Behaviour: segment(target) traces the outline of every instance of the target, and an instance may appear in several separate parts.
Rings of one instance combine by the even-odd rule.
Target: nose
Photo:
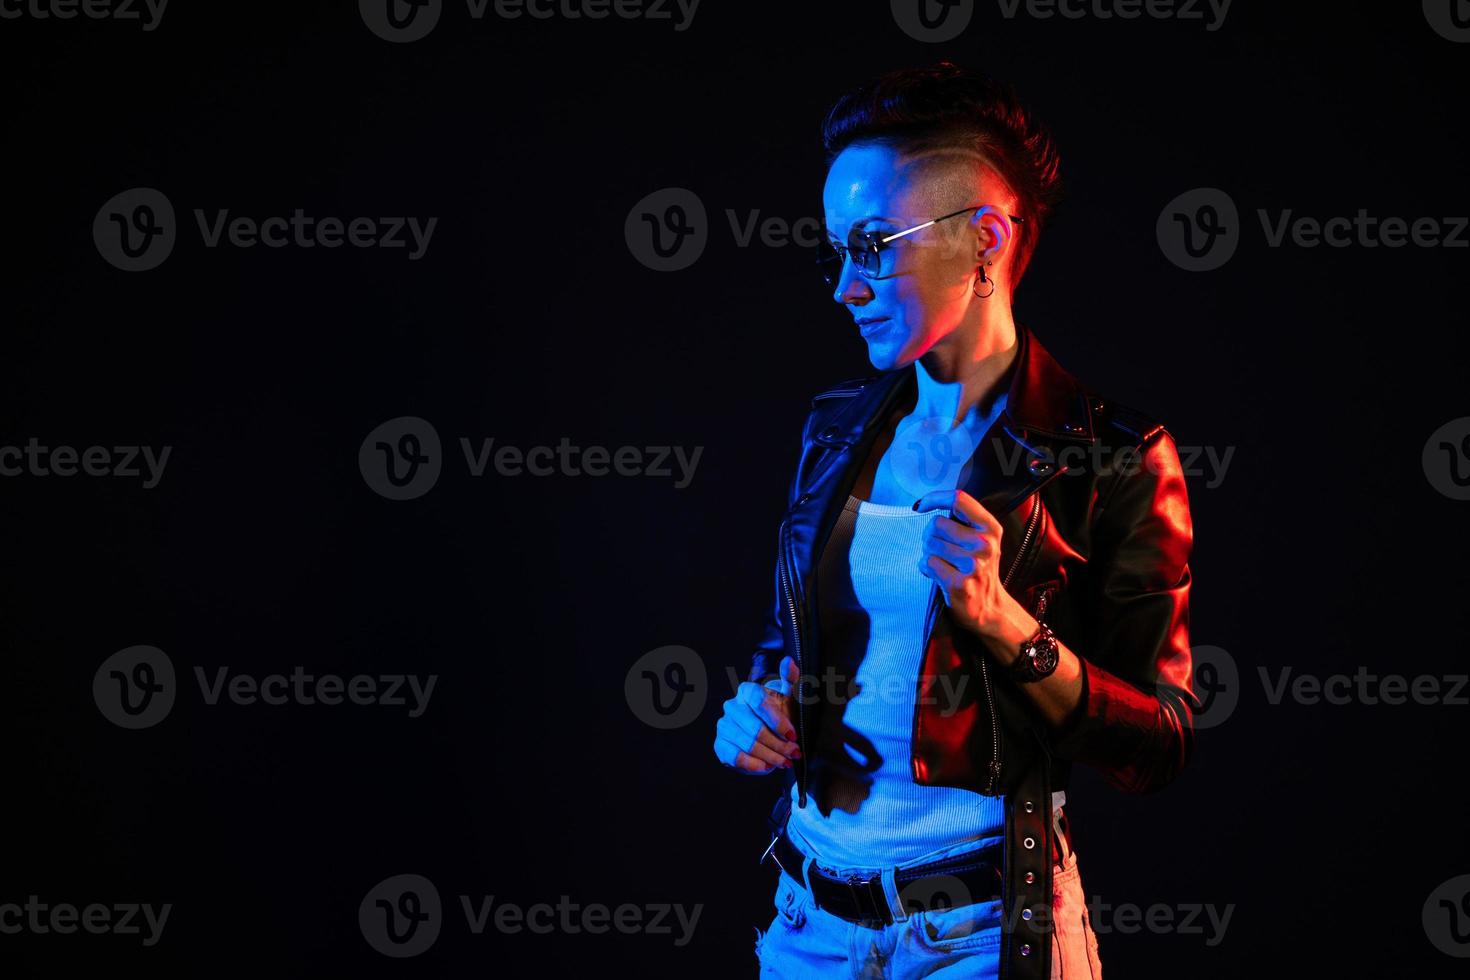
[[[845,255],[833,295],[834,301],[844,304],[863,305],[874,296],[868,281],[859,271],[849,255]]]

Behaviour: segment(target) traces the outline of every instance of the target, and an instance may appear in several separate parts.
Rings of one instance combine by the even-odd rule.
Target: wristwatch
[[[1053,673],[1059,661],[1057,640],[1049,627],[1044,622],[1040,622],[1037,631],[1029,638],[1021,643],[1019,655],[1010,668],[1012,679],[1019,683],[1029,683],[1041,680]]]

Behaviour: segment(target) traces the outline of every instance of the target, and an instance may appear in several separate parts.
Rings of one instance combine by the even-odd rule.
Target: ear
[[[979,249],[975,257],[978,263],[996,264],[1006,255],[1015,242],[1016,228],[1005,211],[992,205],[985,205],[977,210],[971,220],[978,233]]]

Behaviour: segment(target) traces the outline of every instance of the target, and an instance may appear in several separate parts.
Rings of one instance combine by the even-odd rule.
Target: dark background
[[[1191,766],[1161,794],[1128,798],[1079,769],[1068,794],[1085,889],[1108,903],[1235,906],[1223,943],[1167,930],[1098,931],[1107,976],[1453,976],[1464,968],[1429,942],[1420,914],[1433,889],[1470,869],[1460,798],[1467,706],[1269,704],[1256,667],[1311,673],[1464,673],[1466,506],[1433,489],[1420,458],[1430,434],[1465,410],[1464,248],[1268,247],[1255,212],[1437,219],[1467,214],[1464,92],[1470,48],[1437,35],[1416,4],[1321,8],[1237,0],[1218,31],[1199,21],[1007,18],[987,3],[957,41],[923,44],[900,31],[886,4],[702,3],[688,30],[650,20],[473,20],[453,2],[428,38],[392,45],[369,32],[354,4],[177,4],[153,31],[111,20],[0,19],[8,181],[0,445],[172,446],[162,481],[26,475],[0,478],[0,628],[8,722],[0,902],[174,903],[160,943],[113,935],[0,935],[0,973],[56,976],[99,965],[155,976],[754,976],[753,931],[771,924],[775,866],[757,866],[775,783],[722,768],[710,748],[732,666],[744,673],[771,585],[773,539],[810,394],[870,370],[864,347],[798,247],[737,246],[725,210],[793,221],[819,213],[821,114],[841,91],[876,71],[950,58],[1014,81],[1061,141],[1068,195],[1016,300],[1016,312],[1083,381],[1164,421],[1180,445],[1235,449],[1223,482],[1193,476],[1192,642],[1226,649],[1238,668],[1239,708],[1200,736]],[[409,262],[403,249],[204,248],[191,209],[260,217],[438,216],[427,255]],[[364,706],[204,704],[192,671],[291,672],[439,675],[427,712]],[[458,437],[501,443],[704,447],[691,485],[651,477],[470,477]],[[692,943],[667,935],[469,934],[457,895],[518,903],[703,904]],[[431,878],[447,906],[443,933],[421,957],[395,961],[370,949],[356,921],[359,902],[384,877],[410,872]],[[444,474],[424,497],[392,502],[370,489],[357,465],[358,445],[379,423],[407,414],[431,420],[445,444]],[[1161,208],[1192,187],[1222,188],[1241,209],[1241,246],[1221,269],[1190,273],[1169,262],[1154,235]],[[91,227],[104,201],[131,187],[158,188],[178,212],[179,242],[158,269],[125,273],[102,260]],[[90,694],[101,661],[134,643],[167,651],[182,687],[167,719],[139,732],[110,724]],[[657,273],[635,260],[623,232],[634,202],[667,186],[692,189],[709,211],[709,246],[688,269]],[[692,648],[709,669],[705,708],[690,725],[658,731],[632,710],[623,682],[639,656],[667,644]]]

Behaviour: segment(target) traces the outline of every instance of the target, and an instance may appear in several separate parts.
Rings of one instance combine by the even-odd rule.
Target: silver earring
[[[972,291],[974,295],[980,298],[987,298],[994,292],[994,281],[986,277],[985,272],[985,267],[982,265],[979,269],[979,273],[972,287]],[[989,290],[983,293],[979,291],[979,286],[985,283],[989,284]]]

